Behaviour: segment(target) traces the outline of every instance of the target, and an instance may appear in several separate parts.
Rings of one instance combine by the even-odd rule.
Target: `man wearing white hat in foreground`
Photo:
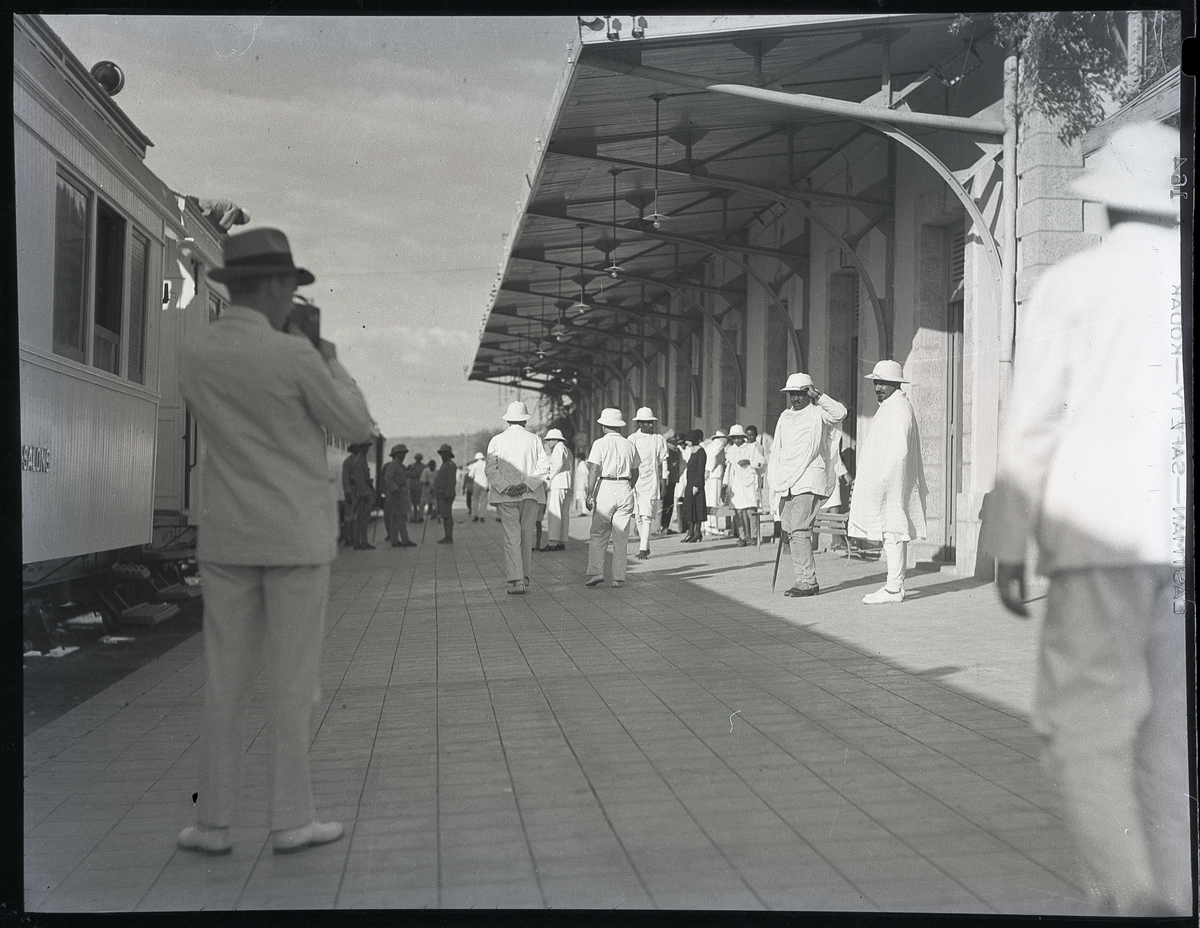
[[[485,467],[489,488],[489,504],[497,507],[502,525],[505,547],[505,567],[509,594],[524,594],[530,582],[533,543],[538,506],[545,501],[546,480],[549,474],[549,460],[541,440],[524,426],[531,416],[525,403],[516,400],[508,406],[504,418],[509,424],[506,430],[491,439],[485,458]]]
[[[537,550],[545,552],[557,552],[565,550],[566,542],[569,536],[570,504],[574,461],[561,430],[554,428],[547,432],[544,441],[548,448],[550,467],[547,495],[547,544]]]
[[[233,303],[180,348],[178,372],[181,392],[205,439],[206,458],[202,476],[203,500],[197,554],[204,586],[203,632],[206,673],[196,824],[183,829],[177,840],[179,848],[207,854],[228,854],[232,849],[231,827],[241,793],[245,710],[261,667],[267,707],[266,787],[273,851],[286,854],[341,838],[342,824],[317,821],[308,762],[312,713],[320,698],[318,675],[332,562],[337,556],[336,504],[329,491],[325,430],[357,444],[378,434],[360,390],[338,361],[334,344],[286,333],[296,287],[315,282],[312,273],[295,266],[286,236],[275,228],[258,228],[228,237],[223,268],[209,270],[209,278],[228,286]]]
[[[650,407],[640,407],[634,417],[637,430],[628,438],[637,451],[640,460],[637,483],[634,487],[635,516],[639,534],[639,547],[636,557],[641,560],[649,558],[649,542],[652,526],[657,522],[668,450],[665,438],[654,430],[654,425],[657,420]]]
[[[908,398],[900,389],[901,384],[910,382],[903,378],[901,365],[893,360],[880,360],[866,378],[873,381],[879,407],[856,451],[857,470],[848,519],[848,535],[882,542],[887,571],[884,587],[863,597],[865,604],[901,603],[905,597],[904,585],[908,542],[926,535],[925,502],[927,491],[921,455],[921,442],[914,411]]]
[[[812,526],[822,503],[831,493],[835,479],[833,463],[833,427],[847,415],[846,407],[816,389],[810,376],[805,373],[791,374],[781,392],[785,393],[788,406],[779,417],[767,466],[767,481],[773,497],[779,499],[779,519],[783,532],[788,534],[795,575],[793,586],[784,595],[795,597],[813,596],[819,592],[812,543]]]
[[[1124,916],[1183,916],[1192,914],[1192,877],[1189,796],[1187,629],[1184,618],[1182,553],[1181,518],[1173,511],[1187,486],[1180,334],[1182,313],[1179,208],[1191,202],[1170,196],[1180,142],[1177,132],[1155,123],[1118,129],[1072,186],[1078,195],[1107,205],[1109,230],[1099,245],[1070,257],[1042,274],[1021,311],[1013,386],[1002,428],[996,488],[988,501],[980,547],[996,557],[1000,597],[1009,611],[1025,617],[1025,554],[1030,536],[1037,541],[1041,570],[1049,579],[1032,724],[1043,740],[1043,760],[1056,787],[1100,914]]]
[[[604,408],[598,422],[605,432],[593,445],[587,460],[589,473],[586,506],[592,513],[586,586],[598,586],[604,580],[604,557],[610,538],[613,544],[612,573],[612,586],[619,589],[625,580],[628,533],[634,510],[633,488],[639,475],[639,459],[637,449],[619,432],[626,424],[617,408]]]

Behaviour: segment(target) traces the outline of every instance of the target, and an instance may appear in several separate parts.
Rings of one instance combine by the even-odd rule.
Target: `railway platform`
[[[211,858],[175,849],[175,834],[191,821],[203,680],[201,638],[191,638],[24,738],[25,909],[40,912],[271,909],[521,908],[838,911],[1087,915],[1090,910],[1073,884],[1077,865],[1039,762],[1028,720],[1038,621],[1019,622],[1003,611],[991,586],[933,569],[912,572],[908,602],[866,607],[861,597],[881,584],[880,564],[818,554],[819,597],[792,600],[781,595],[790,578],[786,553],[775,593],[769,590],[774,550],[720,540],[682,546],[674,536],[654,538],[649,561],[630,560],[625,588],[584,587],[586,518],[576,518],[566,552],[537,553],[529,596],[506,596],[499,524],[470,522],[460,510],[454,545],[435,545],[432,530],[421,547],[342,551],[334,570],[310,765],[321,815],[347,824],[343,840],[296,855],[271,854],[265,817],[263,710],[250,711],[242,815],[231,856]]]

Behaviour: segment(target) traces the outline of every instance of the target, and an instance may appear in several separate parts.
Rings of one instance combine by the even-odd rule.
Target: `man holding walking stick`
[[[819,591],[812,545],[812,527],[822,502],[830,496],[836,479],[833,463],[834,445],[834,427],[848,414],[845,406],[817,390],[808,374],[796,373],[790,375],[783,389],[789,406],[779,417],[767,467],[767,481],[773,495],[780,497],[779,518],[783,531],[788,534],[795,573],[794,583],[784,594],[791,597],[815,596]]]

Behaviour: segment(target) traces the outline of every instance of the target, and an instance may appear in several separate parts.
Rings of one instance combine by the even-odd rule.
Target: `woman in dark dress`
[[[701,537],[701,527],[707,519],[707,509],[704,485],[707,456],[701,444],[704,436],[700,430],[696,429],[688,433],[688,442],[694,446],[686,465],[685,478],[685,486],[682,496],[681,520],[687,535],[682,542],[699,542]]]

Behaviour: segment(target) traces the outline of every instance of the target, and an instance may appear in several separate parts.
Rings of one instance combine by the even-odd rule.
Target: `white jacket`
[[[1042,274],[1019,317],[1013,388],[1003,424],[996,488],[989,500],[980,546],[1002,562],[1023,562],[1028,537],[1037,537],[1043,574],[1073,568],[1173,563],[1173,508],[1186,506],[1180,493],[1185,481],[1182,348],[1179,334],[1180,232],[1142,223],[1123,223],[1113,228],[1103,243],[1068,259]]]
[[[489,505],[532,499],[539,503],[545,503],[546,481],[549,475],[549,460],[542,441],[539,437],[519,424],[512,424],[504,431],[491,439],[485,457],[486,464],[485,471],[489,485]],[[509,496],[501,491],[523,483],[527,486],[526,492],[518,497]]]

